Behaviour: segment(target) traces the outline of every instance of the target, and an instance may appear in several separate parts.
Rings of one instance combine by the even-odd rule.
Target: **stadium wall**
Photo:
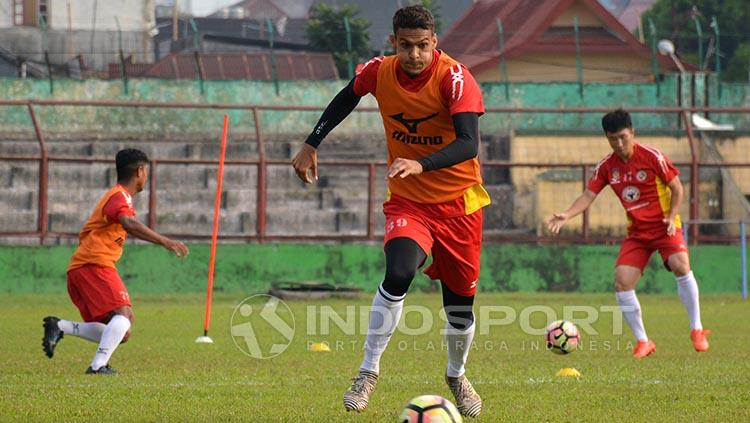
[[[217,292],[251,294],[268,290],[272,282],[290,282],[311,281],[353,285],[371,293],[383,278],[384,258],[380,245],[244,244],[220,245],[217,254],[215,288]],[[613,268],[618,246],[542,246],[509,244],[484,246],[480,291],[497,292],[564,292],[612,292]],[[123,280],[133,294],[201,293],[205,291],[209,250],[208,245],[191,245],[191,255],[185,259],[177,259],[161,247],[128,244],[118,266]],[[66,293],[65,274],[73,246],[48,247],[0,247],[0,293]],[[691,248],[691,262],[703,293],[740,293],[740,255],[738,246],[699,245]],[[639,286],[639,292],[658,293],[676,293],[674,277],[662,268],[658,255],[654,255]],[[414,280],[413,289],[435,291],[438,285],[421,274]]]
[[[55,80],[53,95],[49,93],[49,81],[0,77],[0,91],[6,99],[119,100],[200,103],[298,105],[324,107],[343,86],[346,81],[280,81],[278,96],[272,82],[252,81],[206,81],[203,95],[197,80],[130,79],[128,96],[121,81],[85,80]],[[482,83],[485,107],[611,107],[615,105],[647,107],[672,106],[679,104],[680,90],[675,76],[667,75],[660,84],[646,83],[585,83],[581,94],[578,83],[513,83],[508,86],[508,98],[503,83]],[[216,128],[206,124],[212,116],[224,113],[216,110],[174,110],[61,107],[40,107],[37,112],[44,130],[53,133],[95,133],[104,131],[110,134],[165,134],[171,132],[214,133]],[[486,114],[482,121],[483,132],[574,133],[599,133],[599,114]],[[263,133],[307,133],[321,112],[262,111],[261,116]],[[709,103],[715,107],[750,105],[750,84],[723,84],[722,96],[709,95]],[[358,113],[343,122],[334,133],[382,133],[382,125],[378,113]],[[24,106],[2,107],[0,115],[0,133],[32,131],[28,113]],[[672,115],[649,114],[634,115],[640,131],[681,132],[679,119]],[[254,133],[252,114],[246,111],[231,111],[230,116],[232,133]],[[732,121],[738,129],[750,131],[750,116],[731,115]],[[375,100],[369,95],[359,105],[375,107]],[[711,116],[716,122],[726,122],[729,116]]]

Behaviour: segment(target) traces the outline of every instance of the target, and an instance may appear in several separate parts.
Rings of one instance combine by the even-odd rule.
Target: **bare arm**
[[[179,257],[183,257],[189,254],[188,248],[181,242],[170,239],[154,231],[142,223],[136,218],[133,216],[121,216],[119,219],[122,226],[128,233],[140,239],[156,244],[164,246],[167,249],[173,252]]]
[[[554,234],[557,234],[567,221],[585,211],[592,203],[596,197],[597,194],[587,189],[578,197],[566,211],[554,214],[551,218],[546,221],[547,228]]]
[[[678,176],[676,176],[669,182],[668,186],[671,191],[670,211],[663,221],[667,226],[667,234],[670,236],[674,235],[676,231],[675,219],[678,213],[679,208],[682,202],[684,194],[683,188]]]

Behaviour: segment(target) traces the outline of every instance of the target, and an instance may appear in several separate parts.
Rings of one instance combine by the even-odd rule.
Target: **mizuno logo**
[[[397,114],[388,116],[397,121],[403,125],[407,129],[409,133],[417,133],[417,126],[421,123],[431,119],[438,115],[438,113],[434,113],[430,115],[423,118],[412,119],[408,119],[404,118],[404,113]]]

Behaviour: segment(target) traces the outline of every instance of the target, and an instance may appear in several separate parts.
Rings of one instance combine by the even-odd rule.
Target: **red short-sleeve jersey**
[[[671,192],[667,185],[679,175],[679,171],[661,151],[652,147],[635,143],[633,156],[626,162],[613,153],[604,158],[597,166],[593,175],[588,182],[587,186],[590,191],[598,194],[606,185],[610,185],[625,209],[628,219],[628,232],[647,232],[653,230],[661,230],[664,226],[663,220],[670,212]],[[676,226],[681,229],[681,222],[678,214],[675,220]]]

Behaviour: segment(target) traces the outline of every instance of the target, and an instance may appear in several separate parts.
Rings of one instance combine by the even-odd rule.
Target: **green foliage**
[[[440,34],[442,30],[445,26],[445,21],[442,17],[441,8],[441,0],[411,0],[409,3],[412,5],[421,5],[427,9],[431,12],[434,18],[435,24],[435,33]]]
[[[371,24],[366,19],[358,17],[358,10],[356,6],[348,5],[337,7],[328,5],[324,3],[319,3],[310,10],[310,17],[306,26],[306,31],[311,45],[320,50],[332,53],[336,65],[341,78],[349,78],[349,66],[350,60],[354,66],[369,59],[372,54],[368,29]],[[348,18],[351,34],[351,51],[348,50],[347,35],[344,21],[344,17]]]
[[[700,23],[703,34],[703,46],[705,67],[711,70],[715,69],[717,56],[715,47],[716,42],[714,29],[710,26],[712,17],[716,17],[719,25],[720,39],[720,54],[722,73],[722,80],[747,82],[748,57],[734,59],[736,54],[744,52],[747,47],[740,49],[741,46],[748,46],[750,35],[747,24],[750,19],[750,10],[747,0],[658,0],[651,9],[641,16],[646,35],[650,36],[648,29],[649,18],[654,21],[658,39],[669,39],[674,42],[678,56],[687,62],[698,65],[698,35],[693,17]]]

